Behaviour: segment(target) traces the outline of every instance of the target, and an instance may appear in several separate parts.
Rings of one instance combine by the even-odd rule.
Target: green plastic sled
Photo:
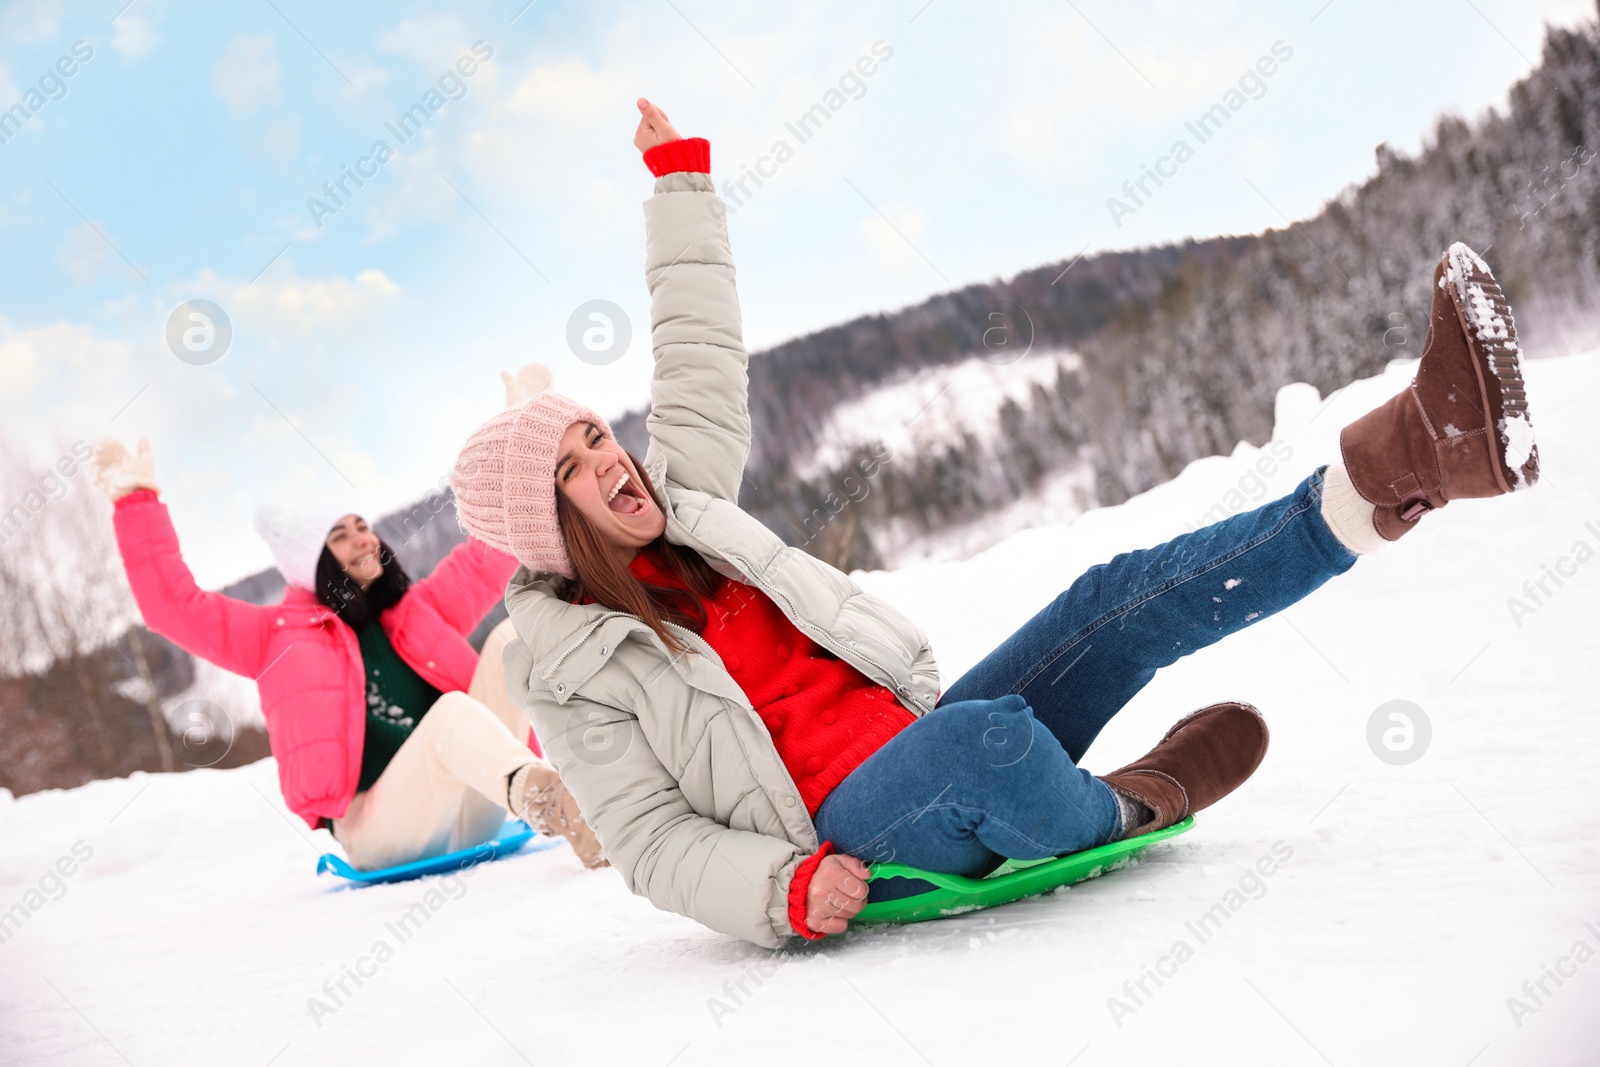
[[[903,864],[885,863],[870,866],[869,882],[887,878],[913,878],[932,883],[938,888],[900,899],[868,903],[851,922],[856,923],[907,923],[951,916],[1003,904],[1092,878],[1123,865],[1129,858],[1148,847],[1189,830],[1195,824],[1192,815],[1170,827],[1065,856],[1034,860],[1010,860],[983,879],[926,871]]]

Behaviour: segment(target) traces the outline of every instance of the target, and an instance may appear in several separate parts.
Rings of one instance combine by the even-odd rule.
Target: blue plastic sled
[[[447,873],[460,870],[522,851],[544,851],[562,843],[560,838],[540,837],[522,821],[508,821],[502,828],[499,837],[470,848],[377,870],[361,871],[354,868],[342,857],[332,853],[320,855],[316,873],[330,872],[357,885],[383,884],[406,881],[430,875]]]

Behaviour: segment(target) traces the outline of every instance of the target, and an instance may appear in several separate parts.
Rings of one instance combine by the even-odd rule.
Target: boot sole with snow
[[[1507,493],[1531,487],[1539,478],[1538,452],[1529,415],[1526,387],[1520,364],[1520,349],[1510,306],[1487,264],[1466,245],[1457,241],[1446,253],[1447,267],[1439,285],[1450,290],[1460,324],[1472,355],[1481,399],[1485,431],[1497,442],[1495,471],[1501,490]]]

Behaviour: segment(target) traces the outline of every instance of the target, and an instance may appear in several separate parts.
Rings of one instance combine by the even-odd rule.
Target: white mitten
[[[153,474],[153,459],[149,442],[143,438],[139,440],[137,455],[132,454],[118,441],[108,438],[102,440],[95,449],[94,458],[96,466],[95,479],[98,488],[113,502],[138,489],[146,488],[160,492]]]
[[[520,407],[550,387],[552,380],[552,375],[548,368],[539,363],[529,363],[514,374],[502,370],[501,374],[506,390],[506,407]]]

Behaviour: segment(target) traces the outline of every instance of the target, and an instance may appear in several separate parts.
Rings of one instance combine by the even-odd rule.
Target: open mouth
[[[624,515],[640,514],[650,509],[650,503],[646,495],[627,472],[623,472],[618,480],[613,486],[608,497],[608,506],[613,512]]]

